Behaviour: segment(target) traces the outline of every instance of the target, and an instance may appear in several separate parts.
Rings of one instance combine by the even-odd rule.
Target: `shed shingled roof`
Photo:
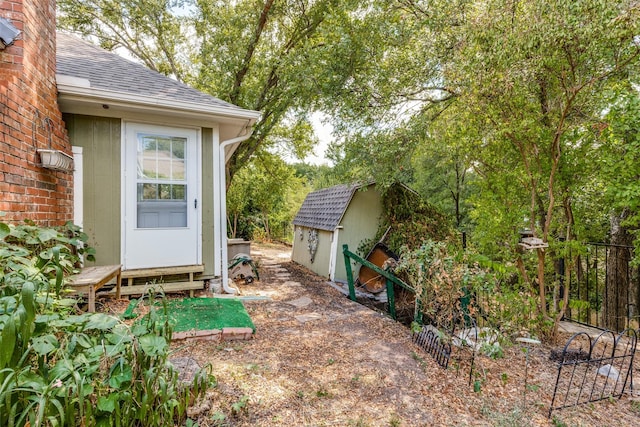
[[[339,185],[319,190],[308,194],[296,216],[293,221],[294,225],[330,231],[334,231],[339,224],[356,190],[369,185],[357,184],[351,185]]]
[[[57,74],[88,80],[92,88],[134,95],[144,96],[179,102],[185,102],[225,108],[242,110],[241,108],[204,93],[139,64],[100,48],[86,41],[65,33],[58,32],[56,45],[57,61]]]

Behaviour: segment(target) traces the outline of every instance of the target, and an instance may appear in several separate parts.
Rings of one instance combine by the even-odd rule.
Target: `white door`
[[[125,177],[124,181],[125,215],[123,259],[124,269],[163,267],[200,264],[201,243],[200,234],[200,190],[198,186],[200,171],[198,149],[198,132],[194,129],[174,128],[131,123],[125,123]]]

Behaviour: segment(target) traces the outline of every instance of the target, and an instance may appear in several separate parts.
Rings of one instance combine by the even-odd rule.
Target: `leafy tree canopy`
[[[379,33],[380,22],[374,22],[384,16],[385,2],[370,1],[306,0],[242,0],[238,1],[160,0],[60,0],[59,5],[59,26],[97,40],[102,46],[110,49],[123,48],[150,68],[173,76],[215,96],[245,108],[261,111],[262,115],[251,138],[237,150],[229,164],[230,177],[262,150],[285,147],[298,158],[303,158],[313,147],[309,117],[314,110],[323,108],[336,109],[324,98],[339,93],[365,67],[370,68],[383,54],[384,35]],[[370,40],[375,40],[375,46],[368,46]]]

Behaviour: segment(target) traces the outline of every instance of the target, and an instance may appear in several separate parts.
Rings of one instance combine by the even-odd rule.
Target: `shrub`
[[[40,228],[32,224],[11,226],[0,222],[0,257],[3,267],[0,277],[0,426],[55,426],[59,425],[110,426],[162,426],[185,423],[187,407],[192,400],[202,395],[214,380],[206,370],[200,371],[188,387],[180,383],[177,373],[168,362],[171,325],[153,309],[144,320],[131,327],[112,316],[100,313],[76,314],[74,310],[75,299],[61,298],[65,274],[76,269],[82,256],[93,256],[92,250],[84,245],[85,238],[77,227],[68,224],[60,229]]]
[[[396,274],[409,284],[416,290],[416,310],[421,310],[427,321],[450,332],[456,328],[469,326],[471,317],[481,326],[486,326],[497,330],[506,336],[528,333],[539,334],[550,326],[535,317],[536,298],[517,284],[510,284],[502,278],[511,276],[508,268],[490,262],[485,258],[448,247],[445,243],[427,240],[416,250],[402,249],[399,263],[395,270]]]

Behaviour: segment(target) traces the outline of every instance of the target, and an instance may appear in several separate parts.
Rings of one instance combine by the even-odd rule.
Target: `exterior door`
[[[198,132],[194,129],[174,128],[131,123],[126,123],[125,128],[125,176],[124,183],[125,205],[124,269],[164,267],[201,264],[200,213],[200,190],[198,186],[200,172],[198,146]]]

